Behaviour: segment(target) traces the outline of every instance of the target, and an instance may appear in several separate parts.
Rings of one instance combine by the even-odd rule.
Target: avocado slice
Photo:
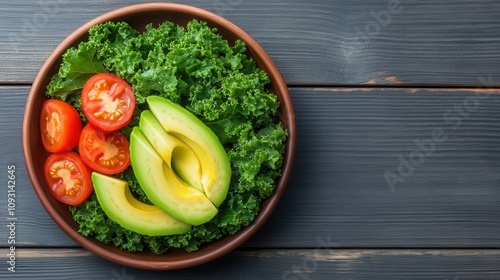
[[[141,113],[139,126],[144,135],[156,151],[169,167],[183,180],[189,185],[203,192],[204,192],[201,182],[201,168],[199,160],[193,150],[178,138],[166,132],[151,111],[146,110]]]
[[[134,127],[130,137],[130,152],[131,164],[135,175],[139,183],[151,202],[156,206],[174,218],[189,224],[195,225],[199,225],[209,221],[217,214],[218,210],[205,195],[205,194],[181,180],[161,157],[141,131],[139,127]]]
[[[183,107],[159,96],[148,96],[147,101],[151,111],[167,133],[179,138],[191,148],[199,159],[201,170],[201,184],[205,194],[212,203],[218,207],[226,198],[231,178],[231,168],[229,159],[227,154],[215,133],[199,119]]]
[[[91,176],[95,192],[101,207],[109,218],[125,228],[143,235],[156,236],[161,236],[179,234],[185,233],[191,230],[191,225],[185,223],[177,220],[168,215],[157,207],[143,203],[133,197],[126,181],[96,172],[93,172]]]

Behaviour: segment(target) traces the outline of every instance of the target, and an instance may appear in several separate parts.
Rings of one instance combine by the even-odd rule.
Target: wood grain
[[[0,277],[31,279],[168,279],[200,279],[201,274],[206,279],[371,279],[498,279],[500,256],[500,250],[329,250],[321,249],[299,250],[237,250],[215,261],[193,268],[175,271],[148,271],[125,267],[106,261],[82,249],[19,249],[17,253],[16,273],[12,273],[4,269],[0,270]]]
[[[462,0],[458,1],[432,0],[414,1],[406,0],[370,1],[357,0],[269,1],[261,0],[249,2],[237,0],[224,0],[212,1],[189,0],[185,1],[172,1],[200,7],[222,15],[241,27],[258,40],[275,61],[289,85],[393,85],[481,86],[487,81],[489,86],[500,86],[500,40],[497,35],[500,28],[500,2],[493,0]],[[0,83],[30,83],[45,60],[58,43],[82,24],[104,12],[128,5],[150,1],[142,0],[104,0],[82,1],[54,0],[40,1],[18,0],[5,0],[0,8]]]
[[[500,172],[500,114],[500,90],[431,89],[353,88],[291,88],[299,133],[295,167],[286,193],[275,212],[263,228],[242,247],[249,248],[314,248],[326,240],[337,248],[436,248],[500,248]],[[18,241],[21,246],[76,246],[73,242],[57,227],[43,209],[33,191],[25,170],[20,145],[21,117],[29,87],[5,86],[0,88],[0,111],[2,115],[0,143],[0,167],[5,168],[9,163],[17,166],[18,225]],[[409,174],[402,176],[398,170],[402,162],[409,161],[412,154],[424,153],[422,158],[413,156],[411,160],[423,161]],[[443,130],[441,137],[446,141],[436,142],[432,153],[427,156],[423,151],[431,149],[416,144],[431,141],[434,130]],[[391,187],[383,175],[390,171],[403,179]],[[0,199],[0,209],[6,209],[6,199]],[[7,211],[0,211],[0,221],[5,219]],[[474,100],[478,103],[473,107],[463,105]],[[6,175],[0,175],[0,183],[5,185]],[[0,239],[0,245],[5,247],[7,240]],[[0,227],[0,236],[7,229]]]
[[[166,272],[142,271],[108,262],[82,248],[61,231],[44,210],[33,190],[25,168],[21,144],[21,129],[24,106],[30,86],[43,63],[58,44],[79,26],[105,12],[132,4],[151,2],[146,0],[95,0],[85,1],[51,0],[41,1],[4,0],[0,8],[0,186],[0,247],[4,254],[9,253],[7,218],[7,166],[16,166],[16,274],[8,272],[7,256],[3,255],[0,279],[163,279],[167,278],[206,279],[500,279],[500,245],[500,100],[500,2],[493,0],[419,0],[393,0],[379,1],[345,0],[278,1],[202,0],[170,1],[204,8],[225,17],[245,30],[265,48],[277,65],[290,88],[295,109],[299,135],[294,171],[286,193],[272,216],[259,232],[239,248],[222,258],[196,268]]]

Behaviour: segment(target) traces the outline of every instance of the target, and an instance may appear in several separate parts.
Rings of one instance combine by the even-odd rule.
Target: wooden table
[[[295,107],[299,135],[294,172],[285,195],[274,214],[260,231],[240,248],[220,259],[198,267],[179,271],[153,272],[124,267],[104,260],[81,248],[60,230],[41,206],[28,179],[21,149],[21,124],[25,101],[33,79],[44,61],[60,41],[82,24],[104,12],[141,1],[96,0],[82,1],[56,0],[4,0],[0,7],[0,183],[0,243],[2,248],[0,278],[55,279],[164,279],[168,278],[203,279],[466,279],[500,279],[500,1],[395,0],[375,1],[354,0],[266,1],[219,0],[215,1],[175,1],[204,8],[222,15],[247,31],[266,49],[281,71],[289,87]],[[9,166],[15,166],[15,229],[9,228],[7,192]],[[12,238],[15,242],[15,273],[8,271],[10,248]]]

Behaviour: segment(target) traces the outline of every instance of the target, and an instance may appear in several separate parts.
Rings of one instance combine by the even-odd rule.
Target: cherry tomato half
[[[104,174],[111,175],[119,173],[125,170],[130,164],[129,140],[120,131],[106,132],[103,131],[89,123],[83,128],[79,143],[79,152],[82,159],[90,168]]]
[[[51,193],[57,200],[69,205],[77,205],[83,202],[89,197],[93,190],[91,179],[91,171],[84,163],[80,157],[76,152],[62,152],[51,154],[47,159],[44,166],[45,179]]]
[[[82,129],[82,122],[79,114],[73,106],[63,101],[52,99],[50,99],[45,101],[42,105],[40,121],[40,127],[42,142],[45,149],[49,152],[54,153],[64,151],[69,151],[77,146],[79,141],[80,133]]]
[[[127,125],[130,121],[134,112],[136,102],[132,87],[124,80],[115,75],[107,73],[101,73],[93,76],[86,83],[82,91],[82,109],[89,122],[104,131],[115,131]]]

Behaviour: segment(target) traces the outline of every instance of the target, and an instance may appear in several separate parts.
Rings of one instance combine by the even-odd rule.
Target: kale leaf
[[[186,234],[158,237],[144,236],[122,228],[106,216],[94,194],[84,203],[71,209],[74,219],[80,226],[79,232],[86,236],[92,236],[104,243],[109,243],[126,250],[135,251],[149,250],[160,255],[172,248],[183,248],[187,251],[197,251],[202,244],[236,232],[251,223],[258,213],[262,201],[273,193],[277,179],[281,174],[287,132],[276,119],[279,103],[277,97],[268,89],[269,79],[266,73],[257,67],[255,62],[247,56],[245,42],[239,41],[230,44],[204,22],[193,20],[184,28],[167,21],[157,26],[147,25],[142,33],[123,22],[109,22],[94,26],[89,31],[89,39],[66,52],[60,70],[52,79],[47,89],[47,96],[69,101],[81,112],[78,92],[89,77],[98,72],[111,72],[128,81],[133,87],[137,101],[136,113],[130,124],[122,130],[128,137],[133,126],[137,125],[141,111],[147,108],[145,100],[148,95],[160,95],[182,105],[207,124],[216,134],[228,153],[232,168],[231,184],[227,198],[219,208],[218,214],[209,222],[195,227]],[[150,203],[137,181],[131,168],[116,176],[128,182],[134,197],[146,203]]]
[[[88,43],[82,43],[76,48],[71,48],[64,53],[62,63],[59,71],[50,81],[47,88],[47,96],[56,99],[64,100],[73,94],[79,93],[88,79],[98,73],[106,72],[106,70],[101,62],[97,58],[96,50]]]

